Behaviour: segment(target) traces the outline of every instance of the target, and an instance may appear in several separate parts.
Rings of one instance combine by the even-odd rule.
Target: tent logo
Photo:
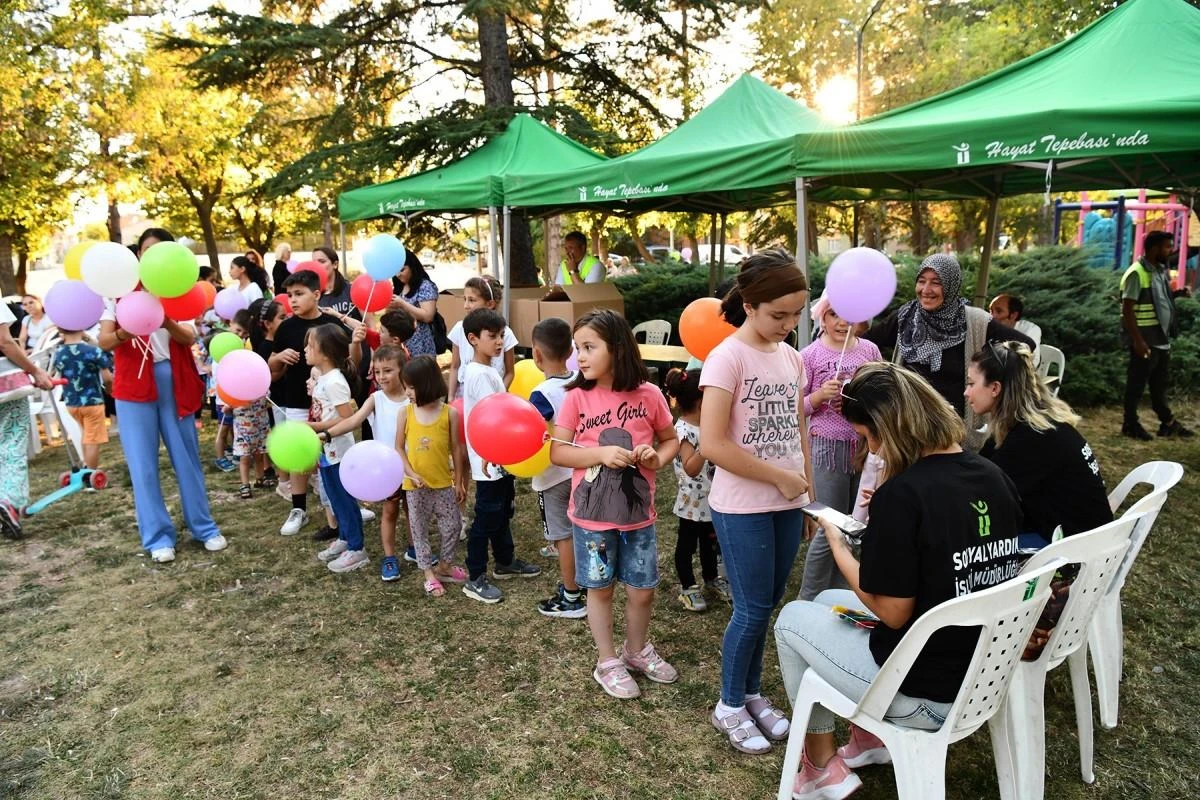
[[[587,190],[586,186],[578,186],[577,189],[579,193],[579,199],[581,202],[588,200],[587,194]]]
[[[952,145],[952,149],[956,151],[956,161],[957,165],[966,165],[970,163],[970,147],[969,143],[963,142],[962,144],[956,145]]]

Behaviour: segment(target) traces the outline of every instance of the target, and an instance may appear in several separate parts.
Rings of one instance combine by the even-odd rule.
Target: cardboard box
[[[540,287],[510,289],[508,324],[516,336],[520,345],[524,347],[532,347],[532,332],[534,327],[540,320],[540,301],[547,289]]]
[[[453,328],[456,323],[461,321],[465,315],[463,300],[464,289],[442,290],[439,294],[436,308],[445,321],[447,333]]]
[[[624,316],[624,298],[613,284],[605,282],[595,284],[574,284],[562,287],[569,299],[568,301],[540,301],[539,306],[540,318],[558,317],[573,325],[577,319],[590,310],[598,308],[609,308]]]

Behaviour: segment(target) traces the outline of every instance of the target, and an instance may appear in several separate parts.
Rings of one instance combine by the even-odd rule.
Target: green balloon
[[[230,352],[238,350],[244,349],[245,345],[242,339],[234,333],[226,331],[216,334],[210,342],[209,353],[214,363],[219,363],[222,358]]]
[[[152,246],[142,255],[139,265],[139,274],[143,287],[152,294],[160,298],[175,298],[187,293],[197,282],[199,275],[199,266],[195,256],[188,248],[176,242],[161,242]]]
[[[312,470],[316,465],[321,452],[321,443],[317,433],[304,422],[286,421],[276,425],[267,438],[266,443],[268,455],[278,468],[288,472],[307,472]]]

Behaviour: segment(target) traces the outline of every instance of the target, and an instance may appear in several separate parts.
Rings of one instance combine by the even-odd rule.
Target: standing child
[[[272,355],[276,331],[287,317],[287,312],[283,305],[271,298],[265,298],[252,304],[249,309],[251,320],[249,327],[251,347],[266,362]],[[282,414],[284,399],[284,388],[282,380],[273,380],[268,395],[268,417],[271,428],[276,424],[275,413]],[[266,459],[265,478],[274,484],[276,494],[290,501],[290,484],[287,473],[277,474],[269,459]]]
[[[839,317],[824,294],[812,308],[812,318],[820,327],[820,336],[801,351],[806,377],[804,411],[808,421],[815,495],[824,504],[847,515],[854,512],[861,473],[856,466],[859,437],[841,412],[843,387],[864,363],[882,360],[878,347],[870,341],[856,337],[847,321]],[[808,544],[800,595],[800,600],[813,600],[820,592],[830,588],[843,589],[848,587],[835,563],[823,529],[818,529]]]
[[[59,330],[63,343],[55,350],[51,370],[66,380],[61,396],[70,414],[78,423],[81,429],[82,455],[85,465],[92,470],[99,468],[99,446],[109,441],[104,412],[103,381],[104,372],[113,368],[113,356],[86,339],[82,331]]]
[[[240,479],[239,498],[251,499],[250,471],[252,467],[256,471],[257,479],[254,486],[260,489],[275,485],[265,476],[266,454],[266,437],[270,430],[269,401],[267,396],[231,410],[228,406],[222,410],[226,416],[233,416],[233,453],[238,462]],[[240,310],[235,315],[230,329],[245,340],[249,338],[254,323],[250,310]]]
[[[367,564],[370,560],[365,552],[361,513],[355,500],[345,489],[340,479],[340,461],[354,444],[353,434],[348,432],[333,437],[328,431],[338,423],[354,414],[351,381],[357,382],[357,375],[349,353],[350,341],[343,328],[335,323],[315,327],[306,335],[305,356],[317,376],[312,392],[311,426],[325,443],[318,464],[322,487],[337,523],[338,538],[318,554],[318,558],[327,564],[329,570],[336,573],[351,571]]]
[[[473,477],[476,483],[475,518],[468,535],[467,565],[469,580],[462,590],[467,596],[485,603],[498,603],[504,598],[501,590],[489,581],[487,574],[488,546],[490,542],[495,563],[493,575],[498,580],[539,575],[542,569],[515,557],[515,550],[510,525],[515,503],[515,482],[513,476],[504,472],[500,467],[485,462],[468,442],[468,453]],[[505,323],[503,317],[489,309],[478,309],[468,314],[463,321],[463,329],[473,350],[474,360],[467,365],[463,387],[464,416],[468,421],[475,406],[486,397],[505,391],[503,382],[492,365],[495,358],[503,354]],[[495,431],[495,435],[503,435],[503,431]]]
[[[573,469],[569,516],[572,521],[577,583],[587,589],[587,616],[599,657],[592,676],[608,694],[619,699],[636,698],[641,691],[629,672],[641,672],[654,682],[671,683],[679,678],[676,669],[659,656],[647,638],[653,600],[658,580],[654,496],[656,471],[671,461],[678,452],[678,441],[665,397],[650,381],[627,320],[611,310],[599,309],[587,313],[573,325],[580,373],[571,383],[556,423],[551,453],[552,463]],[[616,580],[626,584],[626,639],[618,659],[614,644],[612,604]]]
[[[672,369],[666,377],[664,387],[679,415],[674,427],[680,442],[678,455],[672,460],[677,483],[677,496],[673,511],[679,521],[674,560],[681,588],[678,599],[686,610],[702,613],[708,607],[700,586],[696,582],[692,564],[692,556],[699,549],[702,576],[705,586],[715,589],[723,598],[727,592],[718,574],[716,536],[708,503],[712,468],[701,453],[699,432],[700,414],[703,395],[700,385],[700,369],[686,370]]]
[[[571,523],[568,516],[572,471],[564,467],[552,465],[532,479],[532,487],[537,493],[545,537],[557,554],[561,579],[554,596],[538,603],[538,611],[545,616],[576,619],[588,614],[583,592],[577,583]],[[565,365],[572,352],[571,326],[560,318],[548,318],[536,324],[532,333],[534,363],[547,378],[533,390],[529,399],[547,421],[552,422],[558,417],[566,394],[566,386],[576,375]]]
[[[457,411],[446,402],[446,385],[435,359],[430,356],[418,356],[406,366],[403,373],[409,400],[404,415],[399,418],[395,437],[396,445],[403,459],[406,476],[403,487],[408,498],[410,513],[409,519],[418,567],[425,573],[424,590],[428,596],[444,596],[443,580],[464,584],[468,578],[465,570],[454,563],[461,523],[458,504],[466,497],[466,451],[461,439],[462,421]],[[429,543],[429,533],[435,521],[440,534],[440,559],[434,561]],[[453,475],[450,468],[451,458],[454,464]]]
[[[452,344],[452,354],[449,375],[449,399],[461,396],[466,374],[467,365],[474,360],[474,350],[460,321],[453,326],[447,336]],[[464,287],[464,310],[468,314],[477,309],[495,310],[503,298],[503,289],[495,277],[488,275],[469,278]],[[505,390],[511,384],[514,376],[514,349],[519,342],[511,329],[506,325],[503,331],[503,351],[489,362],[503,380]]]

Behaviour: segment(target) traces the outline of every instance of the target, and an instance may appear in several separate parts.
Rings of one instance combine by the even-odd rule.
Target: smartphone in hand
[[[816,519],[823,517],[837,526],[851,543],[858,544],[861,534],[867,527],[865,523],[861,522],[846,514],[831,508],[821,502],[814,502],[800,508],[802,512]]]

